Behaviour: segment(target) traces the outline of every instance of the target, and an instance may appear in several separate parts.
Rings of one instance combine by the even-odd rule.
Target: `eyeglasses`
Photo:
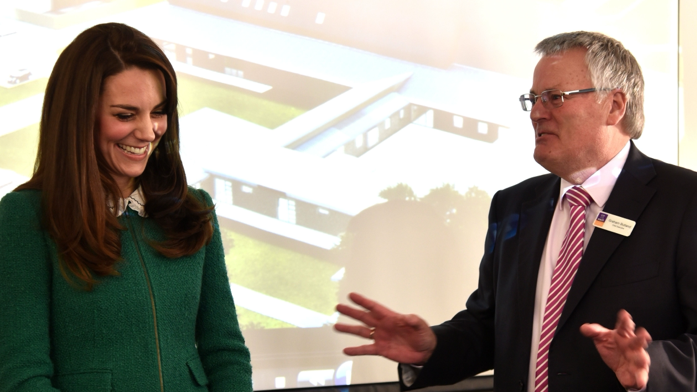
[[[564,96],[567,96],[575,94],[585,93],[599,91],[595,88],[587,88],[589,89],[574,90],[565,92],[557,89],[552,89],[541,92],[539,95],[531,94],[524,94],[519,97],[522,109],[525,111],[531,111],[538,98],[540,97],[545,108],[549,109],[561,107],[564,102]],[[600,89],[603,90],[610,90],[608,89]]]

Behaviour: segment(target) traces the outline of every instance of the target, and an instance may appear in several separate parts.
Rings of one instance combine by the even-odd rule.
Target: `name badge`
[[[636,223],[636,222],[631,220],[614,215],[604,212],[599,212],[593,224],[596,227],[618,234],[628,237],[630,235]]]

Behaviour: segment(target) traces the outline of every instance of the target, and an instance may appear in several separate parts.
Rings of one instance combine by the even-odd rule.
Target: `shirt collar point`
[[[138,213],[138,215],[145,218],[147,214],[145,210],[145,205],[146,203],[145,198],[142,192],[142,188],[140,186],[132,192],[127,198],[121,198],[116,204],[117,207],[116,216],[119,217],[129,208]],[[107,204],[112,211],[114,207],[108,202]]]

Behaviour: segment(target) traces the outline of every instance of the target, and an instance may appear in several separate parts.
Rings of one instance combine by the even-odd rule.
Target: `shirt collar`
[[[594,203],[603,209],[628,157],[631,142],[628,141],[619,153],[614,157],[605,165],[588,178],[581,186],[591,195]],[[575,185],[561,178],[560,195],[559,200],[563,200],[563,197],[567,191]],[[562,208],[563,203],[558,203],[559,208]]]
[[[145,210],[145,198],[143,194],[140,186],[134,190],[129,197],[125,198],[120,198],[116,205],[116,216],[118,217],[122,215],[125,211],[127,207],[130,207],[133,211],[137,212],[139,216],[143,217],[147,217],[147,214]],[[113,205],[109,205],[109,209],[113,211],[114,207]]]

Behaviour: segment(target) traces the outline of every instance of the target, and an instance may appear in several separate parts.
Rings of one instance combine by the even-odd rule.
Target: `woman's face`
[[[103,91],[98,104],[97,117],[97,145],[109,165],[110,173],[118,185],[125,198],[133,191],[134,179],[142,174],[146,166],[148,158],[167,129],[167,115],[165,111],[165,94],[164,79],[159,71],[132,67],[105,79]]]

